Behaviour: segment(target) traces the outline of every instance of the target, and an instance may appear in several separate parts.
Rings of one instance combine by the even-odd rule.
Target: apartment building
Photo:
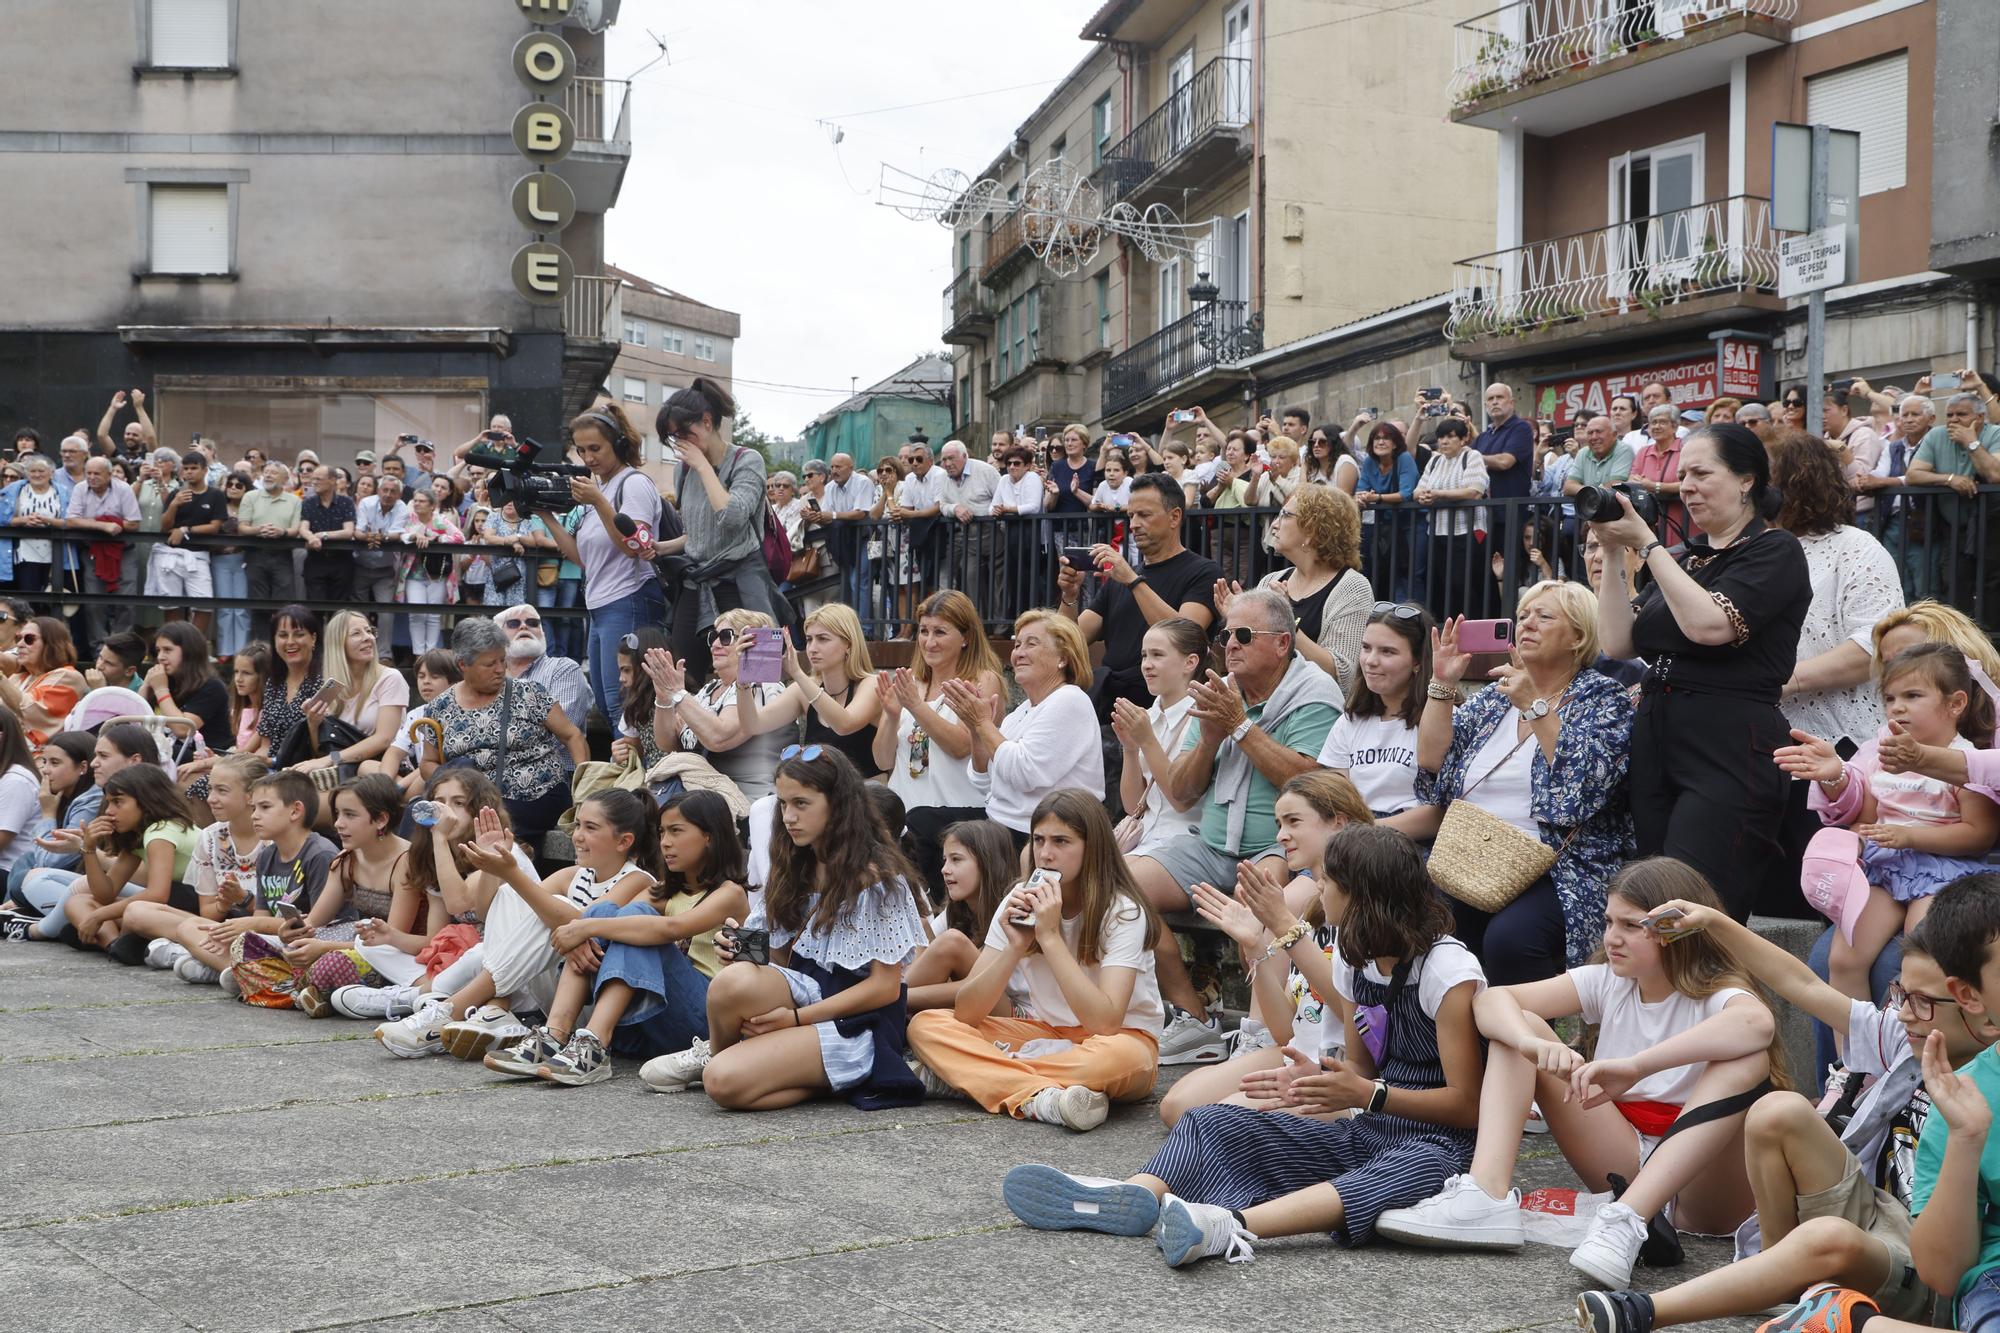
[[[235,450],[257,444],[287,459],[308,446],[332,462],[411,434],[455,443],[474,435],[492,411],[509,412],[518,431],[553,443],[567,414],[590,402],[617,354],[619,282],[603,269],[603,215],[616,203],[631,154],[629,86],[604,77],[604,27],[617,16],[618,1],[355,0],[336,6],[204,0],[123,0],[119,3],[11,5],[0,55],[0,164],[18,201],[8,226],[15,260],[0,308],[0,429],[28,423],[48,432],[95,424],[115,388],[144,387],[163,440],[186,440],[197,429]],[[541,178],[531,216],[517,212],[516,184],[539,168],[516,143],[517,124],[540,91],[568,126],[567,151]],[[515,270],[524,244],[559,243],[566,289],[524,297]],[[532,91],[520,69],[524,38],[552,33],[571,54],[540,43],[541,73],[561,78]]]
[[[1451,23],[1480,9],[1478,0],[1392,11],[1303,0],[1108,0],[1081,31],[1092,51],[1025,122],[986,174],[1003,185],[1003,199],[954,233],[954,279],[946,294],[946,341],[953,344],[960,429],[1085,423],[1093,429],[1158,428],[1169,407],[1201,403],[1219,421],[1241,420],[1263,403],[1252,360],[1443,292],[1450,262],[1491,233],[1493,161],[1481,137],[1444,121]],[[1074,277],[1056,278],[1032,259],[1018,205],[1027,174],[1057,156],[1089,175],[1105,205],[1162,206],[1197,229],[1181,249],[1151,258],[1137,245],[1107,236],[1093,261]],[[1288,368],[1328,414],[1338,393],[1325,359]]]
[[[1774,122],[1817,122],[1860,133],[1859,199],[1835,203],[1859,224],[1858,273],[1829,293],[1825,364],[1829,376],[1859,374],[1878,384],[1908,384],[1925,371],[1981,365],[1982,279],[1996,267],[1993,173],[1988,159],[2000,10],[1986,0],[1517,0],[1456,27],[1451,119],[1496,132],[1497,226],[1490,250],[1457,263],[1447,330],[1455,355],[1527,390],[1534,410],[1563,427],[1645,381],[1664,380],[1677,402],[1697,407],[1721,395],[1767,398],[1805,373],[1805,302],[1778,296],[1779,246],[1770,197]],[[1941,176],[1947,146],[1958,156]],[[1941,63],[1956,60],[1956,82]]]
[[[649,459],[656,453],[655,419],[666,398],[699,375],[732,390],[734,345],[741,332],[741,315],[702,302],[611,264],[604,271],[622,284],[619,352],[604,383],[609,395],[619,402],[645,437]]]

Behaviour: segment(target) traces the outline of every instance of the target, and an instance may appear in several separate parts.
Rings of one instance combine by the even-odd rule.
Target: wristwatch
[[[1522,720],[1531,723],[1538,721],[1548,716],[1550,710],[1547,698],[1537,698],[1528,706],[1518,710]]]
[[[668,699],[668,708],[677,708],[685,701],[690,693],[685,689],[681,689],[674,692]]]
[[[1246,717],[1229,735],[1230,741],[1240,744],[1249,731],[1255,726],[1254,722]]]
[[[1642,565],[1646,562],[1653,550],[1661,546],[1661,540],[1653,539],[1640,548],[1638,555]]]

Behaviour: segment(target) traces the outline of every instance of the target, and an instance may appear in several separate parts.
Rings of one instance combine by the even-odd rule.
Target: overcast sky
[[[912,222],[875,203],[882,162],[922,175],[946,166],[976,175],[1088,47],[1076,37],[1098,0],[738,0],[699,8],[661,0],[626,0],[611,35],[608,74],[626,77],[657,53],[647,29],[665,40],[670,55],[641,76],[634,88],[634,159],[609,220],[607,258],[621,267],[743,317],[735,364],[739,401],[761,429],[786,439],[847,394],[850,378],[866,386],[941,345],[941,291],[951,277],[950,234],[934,222]],[[845,131],[837,147],[820,119]]]

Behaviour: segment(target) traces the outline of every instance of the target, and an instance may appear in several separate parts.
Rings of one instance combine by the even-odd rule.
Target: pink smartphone
[[[1513,628],[1511,620],[1466,620],[1459,627],[1458,643],[1461,653],[1511,653],[1513,646]]]
[[[743,635],[744,645],[740,650],[739,681],[750,684],[774,684],[781,681],[784,649],[783,630],[760,627],[746,630]]]

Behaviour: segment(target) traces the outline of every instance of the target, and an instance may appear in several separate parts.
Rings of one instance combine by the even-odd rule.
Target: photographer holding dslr
[[[1813,596],[1807,561],[1797,536],[1768,524],[1780,504],[1763,443],[1748,429],[1730,423],[1698,427],[1683,443],[1679,495],[1700,532],[1676,559],[1652,529],[1657,507],[1645,493],[1638,513],[1628,492],[1586,486],[1574,496],[1579,520],[1589,524],[1605,550],[1605,575],[1599,588],[1599,630],[1603,651],[1613,658],[1644,657],[1649,663],[1632,732],[1629,774],[1638,856],[1675,856],[1706,875],[1736,919],[1744,919],[1766,882],[1787,874],[1781,840],[1789,780],[1773,761],[1773,752],[1791,741],[1779,697],[1795,668],[1801,629]],[[1634,550],[1651,581],[1635,599],[1625,577],[1625,550]]]
[[[618,404],[605,402],[570,421],[571,443],[586,475],[569,475],[568,497],[585,511],[573,534],[562,523],[548,523],[549,534],[562,555],[583,569],[583,603],[590,612],[586,664],[594,694],[607,718],[618,719],[623,708],[617,656],[621,639],[641,629],[660,627],[666,616],[665,598],[652,562],[656,537],[671,514],[651,479],[636,469],[641,459],[642,440]],[[492,502],[501,507],[514,497],[518,512],[557,509],[551,500],[554,465],[537,464],[524,475],[520,470],[496,471],[488,484]],[[468,457],[484,466],[485,449],[476,447]]]

